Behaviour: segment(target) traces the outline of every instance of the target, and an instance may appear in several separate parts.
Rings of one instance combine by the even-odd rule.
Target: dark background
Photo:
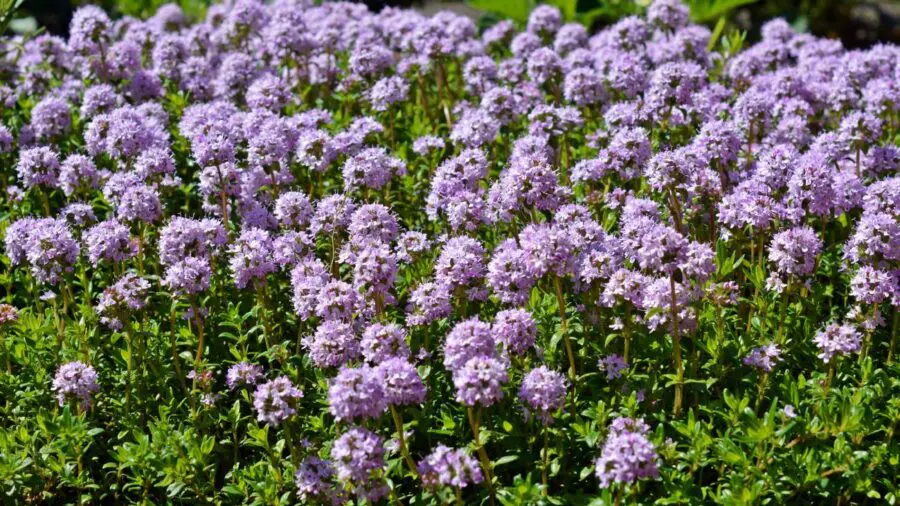
[[[750,5],[734,9],[727,14],[730,25],[747,31],[751,41],[758,37],[758,29],[763,22],[774,17],[784,17],[801,31],[808,31],[815,35],[841,39],[847,48],[867,47],[878,42],[900,43],[900,0],[758,0]],[[65,0],[26,0],[19,11],[18,16],[29,15],[35,18],[38,25],[46,28],[49,32],[65,36],[73,11],[81,2]],[[479,12],[458,1],[445,2],[430,0],[425,2],[409,0],[389,1],[370,0],[365,2],[375,12],[388,5],[424,9],[430,12],[446,8],[477,16]],[[164,0],[100,0],[93,1],[115,15],[127,14],[142,17],[150,16]],[[182,7],[190,17],[201,17],[209,0],[180,0]],[[595,30],[616,20],[608,17],[595,20],[591,29]],[[613,0],[606,3],[628,3]]]

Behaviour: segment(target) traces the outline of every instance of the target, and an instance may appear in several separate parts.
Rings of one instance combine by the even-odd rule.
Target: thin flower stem
[[[869,349],[871,345],[871,340],[874,329],[874,327],[867,329],[865,333],[860,354],[859,355],[859,362],[862,363],[866,358],[868,354]],[[872,304],[870,309],[868,315],[867,321],[871,323],[874,319],[878,308],[878,304]]]
[[[203,357],[204,347],[204,327],[202,319],[200,316],[200,308],[197,306],[196,301],[192,300],[192,316],[195,322],[198,341],[197,352],[196,350],[195,361],[196,367],[200,366]]]
[[[490,495],[490,501],[492,505],[496,504],[495,492],[493,486],[493,476],[491,468],[491,461],[481,441],[479,428],[480,408],[478,417],[477,418],[472,407],[468,407],[467,410],[468,419],[473,432],[474,440],[484,473],[485,477],[485,483]]]
[[[134,382],[133,373],[133,330],[130,322],[126,322],[126,341],[128,358],[127,356],[127,378],[126,397],[125,402],[126,412],[130,412],[130,407],[132,394],[132,390]]]
[[[569,363],[569,376],[574,385],[576,378],[576,365],[574,351],[568,333],[568,329],[565,305],[565,301],[562,288],[562,281],[559,276],[555,276],[554,280],[554,284],[560,318],[560,330],[562,334]]]
[[[828,375],[824,387],[824,398],[827,398],[834,378],[835,372],[835,362],[836,358],[831,358],[833,359],[829,362],[828,369]]]
[[[291,419],[284,421],[284,430],[286,443],[289,448],[292,464],[295,470],[299,468],[300,462],[300,458],[295,445],[294,442],[291,424]]]
[[[758,383],[758,395],[757,400],[755,406],[755,412],[759,413],[767,386],[769,379],[769,372],[764,372],[760,377]]]
[[[898,331],[898,327],[900,327],[900,311],[897,311],[896,308],[892,307],[893,314],[892,323],[891,337],[888,351],[887,360],[888,364],[892,363],[893,356],[895,347],[896,336]]]
[[[6,333],[0,328],[0,346],[3,350],[5,367],[6,374],[12,374],[10,355],[8,347],[6,343]]]
[[[776,339],[778,345],[783,345],[785,339],[784,326],[789,296],[789,290],[786,289],[782,294],[780,303],[779,314],[779,318],[778,329]]]
[[[623,361],[627,364],[629,363],[632,334],[632,323],[631,306],[630,303],[626,305],[625,313],[624,330],[623,332],[624,338]]]
[[[543,424],[543,444],[542,467],[542,482],[543,486],[542,495],[545,497],[549,495],[549,482],[548,478],[549,458],[549,437],[548,435],[549,429],[547,424]]]
[[[174,368],[184,396],[189,399],[189,401],[193,408],[194,401],[188,390],[184,374],[181,368],[177,350],[177,335],[175,331],[176,325],[175,301],[173,299],[172,308],[170,314],[171,353]]]
[[[675,392],[673,415],[676,417],[680,416],[683,396],[683,390],[684,368],[682,358],[680,328],[678,320],[675,279],[674,276],[670,276],[671,312],[671,318],[673,345],[673,356],[676,369]]]
[[[406,441],[403,425],[402,417],[400,413],[394,405],[390,405],[390,409],[398,435],[400,447],[402,453],[411,473],[418,479],[419,475],[414,462],[410,454]]]
[[[258,288],[257,293],[257,299],[263,325],[264,339],[267,349],[271,351],[273,349],[273,345],[271,341],[272,333],[270,318],[268,307],[267,286],[265,282],[262,282]]]

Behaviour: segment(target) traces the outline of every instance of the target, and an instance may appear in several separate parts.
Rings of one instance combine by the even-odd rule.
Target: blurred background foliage
[[[847,48],[866,47],[878,42],[900,43],[900,0],[685,0],[691,10],[693,21],[708,25],[716,38],[725,32],[744,31],[750,43],[758,38],[758,31],[763,22],[774,17],[784,17],[799,31],[841,40]],[[652,0],[549,0],[542,2],[535,0],[424,0],[370,0],[366,2],[373,11],[389,5],[395,6],[421,8],[431,12],[444,8],[478,17],[483,27],[503,18],[508,18],[524,25],[529,12],[539,3],[548,3],[559,7],[567,21],[580,22],[594,31],[627,16],[641,14]],[[190,19],[202,18],[211,0],[0,0],[0,33],[7,27],[14,32],[30,31],[39,27],[64,36],[73,11],[79,5],[88,2],[98,4],[114,15],[126,15],[144,18],[154,13],[161,4],[175,1]]]
[[[784,17],[799,31],[830,38],[840,38],[847,47],[865,47],[878,42],[900,43],[900,0],[683,0],[690,8],[693,21],[705,24],[719,33],[726,28],[747,31],[751,42],[759,37],[758,31],[763,22],[776,17]],[[592,29],[611,24],[624,17],[643,13],[652,0],[549,0],[542,2],[534,0],[466,0],[469,5],[486,13],[484,21],[490,23],[495,18],[509,18],[524,24],[528,14],[538,3],[546,3],[557,6],[568,21],[579,22]]]

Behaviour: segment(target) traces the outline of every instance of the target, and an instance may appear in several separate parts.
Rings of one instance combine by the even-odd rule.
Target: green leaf
[[[493,13],[520,23],[525,23],[531,11],[535,6],[535,2],[531,0],[508,0],[500,2],[493,0],[467,0],[467,4],[476,9]]]
[[[738,7],[754,3],[758,0],[686,0],[686,4],[689,6],[692,20],[699,23],[706,23],[723,16],[727,16],[730,12]]]
[[[516,461],[520,457],[517,455],[507,455],[500,458],[494,462],[494,467],[498,467],[502,465]]]

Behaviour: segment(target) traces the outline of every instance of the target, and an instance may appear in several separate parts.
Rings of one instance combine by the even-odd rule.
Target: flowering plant
[[[480,33],[469,18],[388,8],[374,14],[361,4],[239,0],[211,6],[205,18],[193,23],[172,3],[145,19],[112,19],[95,5],[78,8],[66,39],[46,34],[0,39],[0,222],[4,234],[0,330],[0,502],[288,504],[298,503],[529,504],[895,502],[900,386],[895,355],[900,315],[900,48],[888,45],[848,52],[837,42],[794,32],[782,19],[764,24],[761,41],[740,51],[731,43],[708,48],[711,35],[677,0],[654,0],[643,17],[630,16],[592,35],[547,5],[535,8],[522,28],[504,21]]]

